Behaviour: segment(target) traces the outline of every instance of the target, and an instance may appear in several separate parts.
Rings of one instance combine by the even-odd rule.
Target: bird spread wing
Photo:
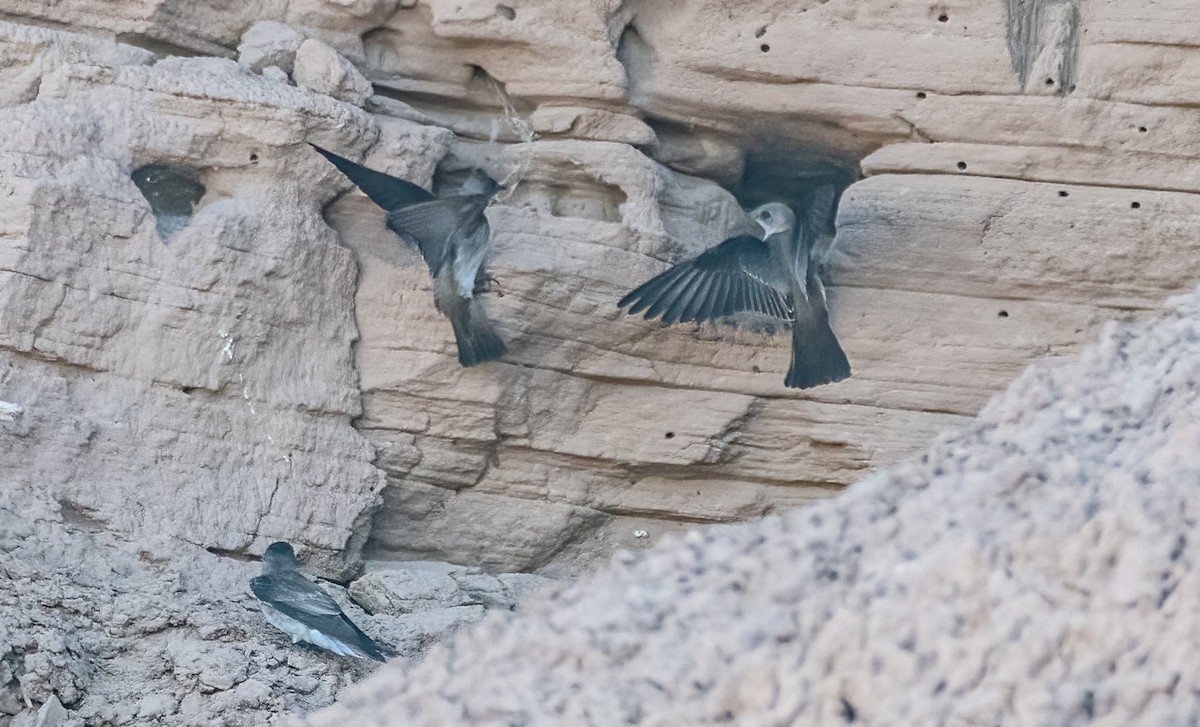
[[[753,312],[784,320],[790,319],[791,313],[786,296],[768,282],[773,264],[769,248],[763,241],[751,236],[739,236],[728,240],[692,259],[680,263],[642,285],[622,298],[618,305],[634,315],[645,311],[644,318],[648,320],[660,315],[664,324],[693,321],[701,322],[745,312]]]
[[[346,617],[334,600],[318,586],[296,571],[256,577],[251,580],[251,591],[261,600],[281,613],[301,623],[364,653],[371,658],[382,661],[379,648],[371,639]]]
[[[386,211],[391,211],[403,206],[429,201],[435,198],[432,194],[415,184],[384,173],[375,171],[310,143],[311,146],[328,160],[374,202]]]
[[[449,261],[454,253],[453,244],[456,236],[474,231],[484,219],[479,201],[474,194],[433,200],[389,211],[388,226],[398,234],[416,244],[429,267],[431,274],[436,276],[442,265]]]

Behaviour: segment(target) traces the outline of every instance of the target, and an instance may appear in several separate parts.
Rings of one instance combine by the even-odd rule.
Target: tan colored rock
[[[849,382],[799,394],[778,386],[789,356],[783,338],[711,327],[661,329],[618,314],[614,301],[673,260],[699,252],[738,228],[736,205],[643,158],[597,144],[510,146],[504,158],[514,190],[490,214],[497,243],[491,268],[498,293],[486,301],[510,336],[510,360],[523,371],[463,372],[435,365],[453,350],[446,326],[416,354],[401,350],[403,331],[437,324],[418,259],[409,256],[410,275],[363,279],[358,309],[365,339],[359,354],[367,393],[365,429],[387,454],[382,459],[405,512],[438,517],[438,541],[473,542],[480,497],[517,499],[510,525],[543,531],[529,500],[597,509],[612,520],[582,520],[600,550],[636,531],[667,532],[670,519],[722,520],[809,500],[873,467],[902,458],[941,429],[964,421],[1031,360],[1070,352],[1102,321],[1151,306],[1189,285],[1198,272],[1178,246],[1193,224],[1186,196],[1118,190],[1120,184],[1187,191],[1191,184],[1181,143],[1192,123],[1179,108],[1134,105],[1128,70],[1139,62],[1148,89],[1156,67],[1139,48],[1082,44],[1076,88],[1065,101],[1057,95],[1013,96],[1020,85],[1007,48],[1002,3],[943,10],[870,1],[853,13],[839,5],[773,4],[730,10],[728,3],[700,2],[609,12],[606,34],[627,71],[630,104],[652,116],[655,160],[735,186],[767,161],[846,164],[869,153],[862,170],[878,177],[852,187],[843,200],[832,272],[833,319],[856,371]],[[485,139],[503,113],[497,92],[466,73],[471,60],[500,81],[512,104],[543,136],[572,132],[570,113],[526,104],[588,62],[542,57],[522,65],[489,62],[491,50],[469,46],[484,38],[526,62],[530,48],[510,43],[524,19],[546,10],[514,6],[514,18],[497,17],[490,5],[431,6],[392,19],[396,40],[371,46],[394,60],[366,72],[378,83],[427,94],[427,106],[461,134]],[[375,553],[428,557],[439,546],[386,515],[379,518]],[[375,288],[418,293],[414,312],[367,298]],[[629,108],[605,92],[603,72],[580,98],[609,99],[615,114]],[[1087,17],[1088,32],[1117,33],[1109,8]],[[576,558],[585,533],[546,541]],[[601,38],[586,13],[570,32]],[[468,113],[441,112],[441,97],[469,107]],[[401,35],[434,52],[405,54]],[[1097,250],[1099,240],[1140,240]],[[457,558],[486,559],[474,545]],[[1183,22],[1181,6],[1165,13]]]
[[[509,186],[490,213],[495,244],[486,304],[511,344],[507,362],[466,372],[455,365],[449,326],[433,308],[425,263],[383,228],[383,215],[355,191],[332,204],[325,217],[354,252],[354,317],[361,336],[352,359],[363,393],[361,427],[390,482],[370,550],[378,558],[444,557],[498,568],[554,568],[554,558],[588,559],[645,529],[651,540],[683,521],[726,521],[821,497],[865,470],[902,458],[942,428],[964,421],[1031,359],[1070,352],[1096,325],[1127,310],[1151,308],[1197,273],[1179,246],[1193,224],[1187,195],[1124,189],[1194,190],[1187,163],[1190,116],[1166,100],[1187,95],[1159,61],[1186,68],[1188,50],[1144,44],[1174,42],[1188,25],[1183,5],[1164,6],[1162,20],[1142,24],[1116,5],[1088,13],[1069,92],[1038,79],[1061,70],[1066,34],[1038,35],[1014,66],[1001,2],[943,10],[870,0],[853,12],[838,4],[760,4],[735,8],[706,0],[676,6],[530,3],[332,3],[312,1],[258,13],[312,39],[300,82],[360,103],[369,89],[345,59],[387,94],[370,100],[371,111],[445,126],[460,134],[364,114],[265,79],[252,81],[214,60],[169,60],[147,70],[147,53],[83,39],[48,42],[23,29],[10,31],[9,99],[84,106],[95,87],[138,107],[148,92],[168,113],[148,126],[122,122],[115,138],[144,139],[131,164],[164,158],[208,166],[209,195],[197,215],[228,231],[246,187],[237,168],[257,153],[257,176],[308,169],[323,200],[350,185],[299,144],[308,138],[428,187],[436,164],[480,164]],[[867,154],[862,170],[873,177],[846,192],[831,273],[832,316],[856,372],[846,383],[797,394],[779,386],[789,355],[784,336],[712,326],[663,328],[620,314],[614,301],[668,264],[749,228],[730,189],[750,195],[764,166],[851,165]],[[176,44],[183,37],[254,40],[250,19],[232,15],[201,29],[202,11],[140,16],[126,9],[97,21],[100,5],[75,6],[74,22]],[[139,340],[120,316],[90,314],[81,325],[101,346],[76,342],[76,357],[144,377],[156,367],[126,353]],[[15,320],[40,321],[79,306],[68,289],[49,290],[14,303]],[[244,103],[230,86],[258,88],[253,102],[274,110],[243,126],[232,111],[215,120],[210,105]],[[137,240],[136,196],[129,187],[109,214],[114,230]],[[9,333],[28,351],[38,339],[58,357],[69,349],[18,324]],[[13,215],[30,229],[39,196],[20,188]],[[202,362],[203,338],[180,333],[189,361]],[[288,364],[263,364],[272,381],[287,377]],[[236,396],[227,374],[205,385]],[[255,196],[278,211],[293,197]],[[266,149],[290,150],[268,169]],[[357,416],[345,397],[333,408]]]
[[[273,21],[260,21],[251,26],[242,37],[238,47],[238,62],[260,73],[270,66],[278,67],[288,74],[292,73],[297,52],[306,39],[302,33],[286,25]]]
[[[462,721],[495,724],[859,724],[1090,723],[1175,725],[1195,719],[1200,681],[1188,667],[1200,642],[1194,572],[1200,547],[1193,484],[1200,471],[1194,454],[1200,426],[1200,289],[1173,300],[1173,310],[1147,326],[1110,325],[1074,360],[1030,367],[969,426],[940,438],[922,455],[869,476],[834,500],[749,523],[695,530],[641,554],[624,553],[589,577],[530,599],[518,614],[494,614],[471,632],[459,634],[416,664],[393,663],[344,694],[334,708],[288,720],[291,725],[334,727],[345,724],[438,725]]]
[[[617,141],[635,145],[652,144],[655,140],[654,131],[644,122],[633,115],[598,109],[556,106],[540,106],[529,116],[532,127],[538,134],[607,141]]]
[[[293,76],[298,85],[309,90],[327,95],[342,101],[361,106],[373,92],[370,82],[347,60],[326,44],[310,37],[301,44],[295,54]]]
[[[1001,1],[939,6],[890,0],[619,3],[606,0],[302,0],[221,6],[180,0],[57,3],[11,0],[0,23],[0,457],[0,493],[15,498],[0,544],[66,537],[28,529],[34,521],[125,540],[154,534],[245,558],[279,537],[302,545],[313,573],[349,580],[367,552],[374,567],[417,558],[571,575],[620,548],[641,549],[694,524],[736,521],[825,499],[866,473],[913,456],[942,430],[963,425],[1031,361],[1068,356],[1110,319],[1143,316],[1197,280],[1195,65],[1198,23],[1192,3],[1046,3],[1040,22],[1022,26]],[[661,325],[624,315],[614,305],[634,285],[750,226],[740,208],[831,169],[853,183],[842,197],[831,270],[832,320],[855,368],[850,381],[801,393],[781,387],[790,352],[783,331]],[[96,720],[189,719],[198,722],[329,701],[341,676],[257,651],[245,672],[224,667],[242,652],[207,640],[241,640],[246,604],[218,589],[180,625],[191,600],[153,601],[156,580],[132,564],[122,586],[140,595],[57,630],[91,634],[128,616],[145,640],[94,641],[114,650],[138,647],[137,670],[170,662],[194,692],[156,701],[125,690],[111,700],[70,673],[53,629],[19,645],[39,705],[56,692],[70,712],[89,699]],[[437,171],[479,165],[507,186],[488,213],[494,240],[485,305],[511,347],[503,362],[465,371],[456,364],[450,325],[433,307],[427,265],[384,227],[384,215],[304,143],[308,140],[430,189]],[[187,167],[206,188],[192,216],[166,241],[130,174],[151,162]],[[479,608],[451,606],[421,622],[378,622],[384,633],[403,633],[411,654],[446,629],[481,616]],[[25,708],[12,674],[0,653],[0,704]],[[29,623],[0,588],[2,622],[28,633]],[[22,555],[68,581],[82,577],[50,556]],[[770,701],[751,685],[729,697],[741,706]],[[170,651],[156,629],[193,628]],[[121,684],[151,683],[132,668]],[[24,587],[54,589],[29,572]],[[101,588],[71,595],[97,601]]]
[[[356,263],[318,218],[320,199],[310,185],[279,184],[279,174],[300,162],[317,178],[329,172],[299,144],[309,130],[334,130],[351,144],[374,139],[378,131],[368,117],[353,107],[262,79],[223,59],[169,59],[152,66],[119,63],[120,55],[109,52],[107,64],[60,63],[42,75],[37,100],[5,109],[0,179],[11,201],[0,214],[5,241],[0,256],[0,354],[5,360],[0,389],[24,414],[3,432],[8,454],[1,465],[8,488],[36,488],[117,533],[156,530],[223,551],[254,551],[281,537],[322,547],[331,573],[351,571],[383,481],[371,463],[375,451],[349,425],[361,408],[350,346],[358,335],[351,315]],[[129,178],[134,168],[149,163],[175,163],[196,169],[207,192],[184,229],[163,244],[146,201]],[[86,42],[65,34],[4,26],[23,48],[86,47]],[[231,104],[219,118],[207,112],[215,102]]]

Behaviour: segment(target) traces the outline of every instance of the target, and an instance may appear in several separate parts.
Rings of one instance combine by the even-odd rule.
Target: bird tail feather
[[[848,360],[829,323],[827,315],[798,316],[793,329],[791,364],[785,378],[785,387],[804,389],[843,380],[849,377],[851,372]]]
[[[471,367],[488,361],[499,360],[507,351],[506,346],[482,311],[482,307],[476,299],[461,299],[446,312],[450,320],[456,339],[459,363],[464,367]]]

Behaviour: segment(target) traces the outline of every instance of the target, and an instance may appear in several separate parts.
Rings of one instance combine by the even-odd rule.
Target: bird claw
[[[490,276],[485,276],[477,281],[472,295],[480,295],[486,293],[496,293],[497,297],[504,297],[504,293],[498,280]]]

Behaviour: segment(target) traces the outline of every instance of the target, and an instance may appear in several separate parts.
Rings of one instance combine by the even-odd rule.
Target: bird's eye
[[[763,221],[771,222],[771,216],[769,212],[765,211],[761,213],[761,217]]]

